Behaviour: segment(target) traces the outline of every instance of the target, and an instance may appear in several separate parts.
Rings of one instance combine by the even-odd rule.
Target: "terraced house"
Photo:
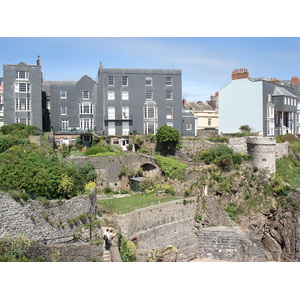
[[[166,124],[175,128],[184,136],[195,136],[195,117],[191,114],[186,114],[182,109],[182,77],[181,70],[167,69],[116,69],[99,67],[96,81],[86,75],[77,81],[43,81],[39,57],[36,65],[29,65],[22,63],[15,65],[3,65],[4,96],[4,124],[19,122],[35,126],[45,131],[53,131],[58,145],[73,143],[79,135],[86,146],[90,146],[93,136],[103,135],[115,137],[114,141],[125,149],[128,142],[129,135],[136,134],[155,134],[158,128]]]
[[[281,81],[276,78],[269,79],[261,78],[250,78],[247,69],[237,69],[232,72],[232,78],[231,82],[219,91],[219,133],[233,133],[238,132],[241,125],[247,125],[251,127],[253,131],[259,132],[263,136],[275,136],[287,133],[297,135],[300,131],[299,84],[299,80],[296,76],[289,80]]]
[[[42,130],[46,130],[47,126],[46,121],[46,108],[44,105],[41,86],[42,86],[42,75],[39,57],[36,64],[37,65],[28,65],[22,62],[17,65],[3,65],[3,114],[4,124],[10,124],[16,122],[38,127]]]

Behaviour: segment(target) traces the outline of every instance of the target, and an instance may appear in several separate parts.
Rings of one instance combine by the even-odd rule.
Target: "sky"
[[[0,37],[0,64],[17,64],[21,62],[28,64],[36,64],[37,55],[40,56],[43,75],[44,80],[78,81],[82,76],[87,75],[96,81],[97,71],[101,60],[104,68],[139,68],[178,69],[182,70],[182,96],[188,101],[207,101],[215,92],[220,90],[230,82],[232,70],[240,68],[247,68],[251,77],[258,77],[288,79],[294,76],[300,76],[300,61],[298,57],[300,50],[300,37],[294,37]],[[4,75],[1,68],[0,76]]]

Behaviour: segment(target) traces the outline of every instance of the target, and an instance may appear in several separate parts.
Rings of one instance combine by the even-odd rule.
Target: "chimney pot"
[[[295,76],[291,78],[291,83],[294,84],[299,84],[299,78],[296,76]]]

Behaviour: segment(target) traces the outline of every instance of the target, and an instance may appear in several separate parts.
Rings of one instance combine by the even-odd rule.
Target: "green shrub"
[[[161,168],[162,172],[165,176],[170,178],[172,179],[176,178],[182,180],[184,179],[185,169],[186,169],[188,165],[184,163],[179,162],[178,160],[167,157],[165,157],[160,155],[154,155],[155,163]]]
[[[107,147],[103,146],[100,146],[96,145],[98,146],[93,146],[85,150],[84,155],[86,156],[95,155],[99,153],[113,152],[114,151],[109,151]]]
[[[238,208],[236,203],[229,203],[224,209],[232,220],[235,221],[236,221],[238,214]]]
[[[119,235],[120,243],[119,250],[121,258],[123,262],[135,262],[136,260],[136,256],[135,254],[136,248],[135,244],[131,241],[127,241],[121,234]]]

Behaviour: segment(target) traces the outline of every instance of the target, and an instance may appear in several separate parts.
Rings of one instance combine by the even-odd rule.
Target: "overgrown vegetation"
[[[16,236],[12,238],[8,236],[5,236],[0,239],[0,262],[30,262],[30,261],[27,256],[27,253],[28,249],[32,243],[32,241],[28,238],[24,236]]]
[[[248,155],[245,155],[240,153],[236,153],[229,147],[225,145],[219,145],[218,147],[214,147],[209,149],[202,152],[196,157],[195,156],[194,161],[201,160],[202,160],[207,164],[209,164],[214,163],[224,171],[230,171],[235,165],[239,165],[244,161],[245,161],[249,158]]]
[[[120,244],[119,249],[120,255],[123,262],[134,262],[136,261],[136,257],[135,252],[136,252],[136,248],[135,244],[131,241],[127,241],[120,233],[119,236]]]
[[[155,162],[161,169],[163,174],[163,175],[171,179],[175,179],[176,178],[182,180],[184,180],[184,176],[185,170],[188,166],[187,164],[179,162],[178,160],[173,158],[161,156],[162,155],[156,155],[154,156]]]
[[[110,145],[106,146],[107,145],[95,145],[85,150],[84,155],[87,156],[117,156],[123,154],[122,150]]]
[[[13,195],[16,200],[20,202],[26,201],[29,196],[34,199],[40,196],[49,199],[65,198],[69,199],[85,191],[85,186],[89,181],[93,181],[96,177],[96,173],[93,166],[90,163],[82,166],[72,164],[60,159],[49,147],[40,147],[35,144],[30,143],[26,136],[36,130],[30,126],[21,124],[21,133],[18,130],[19,125],[13,124],[0,129],[5,133],[4,136],[7,137],[7,132],[11,133],[11,138],[17,140],[20,135],[23,137],[18,141],[26,141],[19,144],[15,144],[9,147],[0,153],[0,189],[4,191],[9,191],[14,190]]]
[[[169,154],[174,154],[175,150],[178,146],[180,138],[180,134],[178,130],[169,126],[165,125],[163,125],[157,130],[156,137],[157,142],[161,144],[162,148],[162,152],[164,155]]]

